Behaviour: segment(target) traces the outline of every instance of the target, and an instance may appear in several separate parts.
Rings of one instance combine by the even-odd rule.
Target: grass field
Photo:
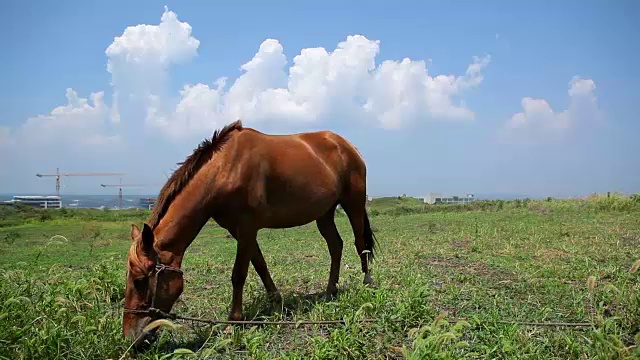
[[[251,319],[286,320],[317,320],[346,319],[346,325],[224,327],[175,321],[179,328],[164,328],[158,342],[145,353],[134,353],[120,335],[125,275],[124,261],[130,241],[130,223],[141,224],[148,214],[144,211],[58,210],[40,211],[0,207],[0,359],[116,359],[121,358],[158,359],[185,357],[197,358],[378,359],[400,358],[423,359],[492,358],[525,359],[640,359],[640,214],[640,198],[602,197],[576,200],[510,201],[479,202],[468,206],[426,206],[403,199],[376,199],[368,211],[381,248],[372,267],[377,289],[364,288],[350,228],[345,215],[337,214],[337,224],[345,243],[337,301],[324,301],[312,294],[324,291],[329,273],[329,252],[314,224],[287,230],[262,230],[259,234],[262,251],[284,299],[281,308],[269,308],[259,277],[251,267],[245,290],[245,315]],[[236,243],[221,229],[210,222],[188,250],[184,265],[186,288],[174,311],[179,314],[214,319],[226,319],[231,293],[231,275]],[[522,325],[512,322],[586,322],[592,324],[584,328]],[[356,321],[364,317],[377,319],[370,324]]]

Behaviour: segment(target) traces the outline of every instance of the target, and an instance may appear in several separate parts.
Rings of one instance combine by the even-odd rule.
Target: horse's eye
[[[146,277],[141,277],[143,278],[138,278],[133,280],[134,284],[135,287],[140,290],[145,290],[148,284],[148,278]]]

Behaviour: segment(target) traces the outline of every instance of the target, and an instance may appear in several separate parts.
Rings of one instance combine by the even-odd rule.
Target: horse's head
[[[131,229],[132,242],[127,259],[127,279],[125,293],[125,311],[123,317],[123,336],[136,338],[136,346],[140,345],[151,336],[151,332],[143,333],[144,327],[160,316],[158,310],[168,313],[182,292],[183,288],[183,280],[182,273],[179,269],[169,266],[160,262],[160,258],[154,247],[154,233],[148,225],[144,224],[142,232],[134,223]]]

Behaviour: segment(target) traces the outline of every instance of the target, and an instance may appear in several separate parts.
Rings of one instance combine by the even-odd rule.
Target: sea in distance
[[[119,199],[117,194],[82,195],[72,194],[61,194],[62,206],[66,208],[96,208],[119,209]],[[141,207],[140,199],[145,198],[157,198],[158,194],[143,194],[141,195],[123,194],[123,202],[122,209]],[[509,200],[518,198],[523,199],[528,196],[512,194],[476,194],[476,200],[487,200],[498,199]],[[0,194],[0,202],[13,200],[13,196],[36,195],[53,195],[51,194],[43,194],[21,193],[7,194]],[[376,198],[385,196],[372,196]],[[388,195],[394,197],[396,196]]]
[[[68,208],[101,208],[115,209],[119,208],[119,197],[116,195],[80,195],[72,194],[66,195],[62,194],[61,197],[63,207]],[[158,194],[148,195],[123,195],[123,203],[122,208],[133,208],[140,207],[140,198],[156,198]],[[38,195],[46,195],[44,194],[28,194],[16,193],[14,194],[0,194],[0,202],[13,200],[13,196]]]

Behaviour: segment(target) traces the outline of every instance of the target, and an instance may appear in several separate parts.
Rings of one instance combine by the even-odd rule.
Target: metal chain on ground
[[[153,312],[161,318],[166,318],[172,320],[181,320],[204,323],[212,325],[292,325],[296,326],[307,325],[319,325],[346,324],[346,320],[322,320],[314,321],[310,320],[288,321],[287,320],[279,321],[245,320],[221,320],[197,318],[195,317],[181,316],[174,313],[167,313],[155,308]],[[483,322],[495,323],[509,325],[533,326],[550,327],[567,327],[578,328],[591,327],[595,324],[584,322],[531,322],[509,321],[500,320],[494,321],[485,321]],[[370,323],[381,319],[371,318],[366,318],[354,321],[358,323]],[[455,323],[468,320],[463,318],[445,320],[451,323]],[[125,350],[120,359],[122,359],[135,343],[137,339]],[[401,319],[389,319],[386,321],[397,322],[401,322]],[[140,333],[139,337],[144,335]]]
[[[293,325],[297,326],[302,325],[319,325],[346,324],[346,320],[302,320],[296,321],[288,320],[274,321],[260,320],[226,320],[206,319],[193,317],[183,316],[172,313],[166,313],[158,310],[158,315],[165,318],[173,320],[183,320],[204,323],[215,325]],[[509,325],[534,326],[551,327],[592,327],[594,324],[586,322],[535,322],[513,321],[496,320],[492,321],[488,320],[482,322],[491,323],[495,323]],[[381,320],[377,318],[364,318],[353,322],[370,323]],[[446,320],[451,323],[469,320],[463,318]],[[404,320],[398,319],[390,319],[386,321],[397,322],[401,322]]]

